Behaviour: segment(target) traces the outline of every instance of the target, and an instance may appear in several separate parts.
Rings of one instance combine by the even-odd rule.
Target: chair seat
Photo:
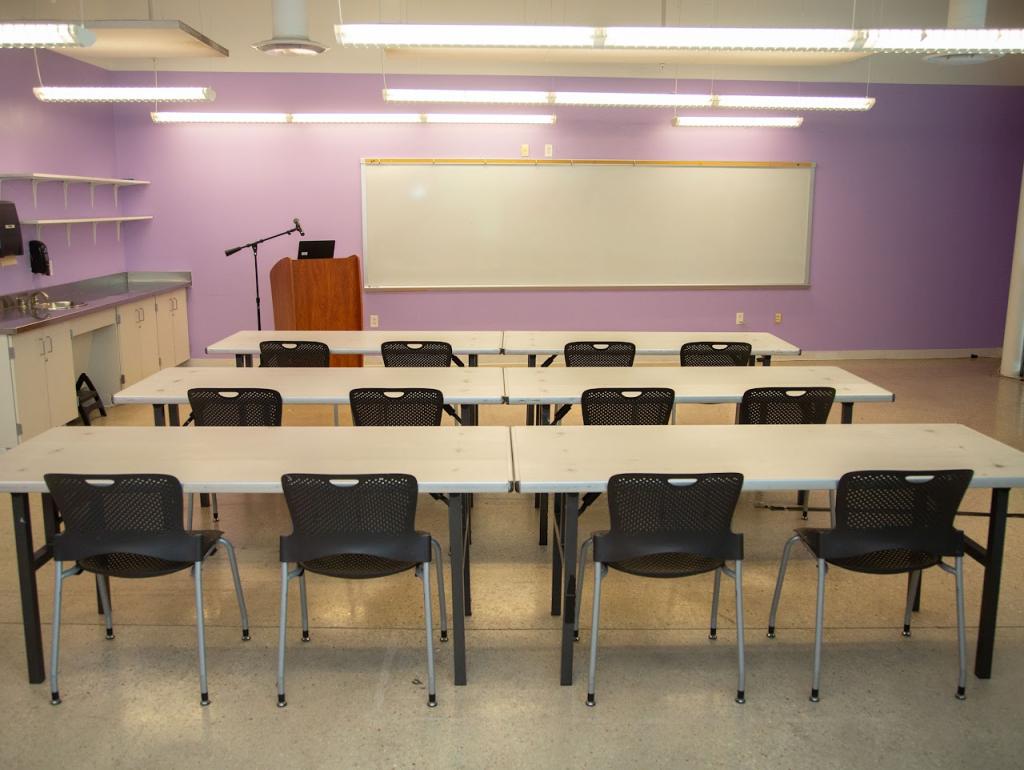
[[[907,549],[899,548],[872,552],[858,556],[827,560],[830,564],[853,571],[877,574],[895,574],[911,572],[935,566],[939,563],[940,558],[931,553]]]
[[[417,567],[417,562],[400,561],[372,555],[358,554],[339,554],[306,561],[299,562],[300,566],[310,572],[341,578],[362,579],[382,577],[399,573]]]
[[[724,560],[687,553],[664,553],[607,563],[609,568],[640,576],[660,578],[669,578],[690,576],[712,571],[724,565]]]
[[[86,571],[111,577],[128,578],[144,578],[170,574],[189,568],[194,564],[190,561],[175,561],[147,555],[119,552],[114,552],[80,559],[77,563]],[[190,534],[200,534],[203,538],[202,553],[206,554],[214,547],[223,533],[218,530],[193,530]]]

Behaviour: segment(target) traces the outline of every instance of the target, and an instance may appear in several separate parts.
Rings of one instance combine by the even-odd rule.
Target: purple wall
[[[535,158],[551,142],[557,157],[813,161],[817,162],[810,290],[707,290],[371,292],[364,297],[364,312],[380,314],[382,328],[734,329],[734,313],[744,311],[748,330],[771,330],[809,350],[986,347],[1000,345],[1024,149],[1024,88],[872,85],[878,104],[869,114],[810,114],[798,130],[688,130],[672,128],[665,110],[559,109],[556,126],[201,126],[151,124],[148,105],[130,105],[111,108],[35,105],[26,93],[33,82],[30,53],[5,54],[16,69],[0,81],[0,93],[15,99],[17,128],[1,125],[0,132],[13,133],[20,153],[56,150],[71,157],[54,159],[53,168],[105,174],[113,156],[116,174],[153,180],[150,188],[124,192],[122,210],[157,215],[153,223],[125,227],[125,260],[130,270],[192,270],[194,280],[190,308],[193,355],[201,355],[206,344],[254,323],[252,261],[244,252],[225,259],[223,248],[286,228],[294,216],[300,216],[310,238],[336,238],[340,254],[361,253],[360,158],[379,156],[518,157],[520,143],[530,143]],[[223,111],[415,111],[419,105],[382,105],[378,76],[164,73],[161,84],[209,84],[219,92],[215,104],[196,108]],[[410,77],[390,78],[391,86],[620,90],[663,90],[668,82],[538,78]],[[718,88],[734,92],[863,94],[863,86],[719,82]],[[272,325],[268,272],[277,259],[295,254],[295,237],[266,244],[260,257],[265,325]],[[125,84],[152,82],[148,73],[118,73],[113,80]],[[40,109],[69,118],[56,128],[39,116]],[[679,91],[707,90],[707,82],[679,83]],[[83,67],[53,55],[45,61],[63,62],[81,78]],[[91,247],[91,233],[85,228],[74,244]],[[64,233],[56,229],[47,239],[59,245]],[[775,311],[785,314],[781,327],[771,323]],[[17,157],[2,166],[31,164]]]
[[[34,172],[113,177],[117,169],[113,108],[109,105],[72,105],[38,103],[30,90],[38,83],[31,51],[0,50],[0,172]],[[26,253],[15,266],[0,268],[0,295],[126,270],[124,244],[116,240],[116,229],[111,223],[97,226],[97,242],[93,244],[92,225],[73,225],[69,248],[65,226],[45,226],[40,237],[48,246],[55,274],[51,277],[32,275],[28,265],[28,240],[37,238],[34,225],[22,228]],[[30,182],[3,182],[2,199],[15,201],[21,219],[43,219],[113,215],[133,211],[132,191],[121,190],[119,209],[114,209],[112,187],[97,188],[94,207],[90,203],[88,185],[72,185],[69,190],[68,207],[64,205],[63,184],[47,183],[38,185],[38,205],[34,207]],[[102,85],[110,82],[110,72],[45,51],[39,53],[39,64],[44,83],[56,85]],[[145,227],[142,223],[124,227]]]

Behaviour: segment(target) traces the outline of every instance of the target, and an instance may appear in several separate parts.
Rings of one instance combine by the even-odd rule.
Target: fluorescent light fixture
[[[533,104],[537,105],[548,104],[552,101],[550,92],[542,91],[492,90],[434,89],[400,89],[386,88],[383,92],[383,99],[388,102],[470,103],[477,104]]]
[[[753,127],[776,128],[792,128],[799,127],[803,122],[803,117],[736,117],[688,116],[686,117],[676,117],[672,124],[677,127]]]
[[[958,54],[967,53],[1024,54],[1024,29],[873,29],[688,27],[587,27],[583,26],[352,24],[339,24],[334,26],[337,39],[341,45],[388,47],[494,47],[646,49],[752,51],[789,51]]]
[[[252,124],[289,123],[290,114],[286,113],[247,113],[187,112],[182,111],[178,112],[150,112],[153,123],[217,123]]]
[[[968,53],[997,53],[1001,54],[1024,53],[1024,29],[934,29],[928,30],[896,29],[862,30],[863,40],[862,50],[876,52],[902,52],[947,54]]]
[[[536,124],[550,125],[556,122],[555,115],[493,113],[487,114],[456,113],[450,114],[422,113],[224,113],[175,111],[171,112],[151,112],[153,123],[204,123],[209,124],[224,123],[229,124],[258,123],[343,124],[386,124],[434,123],[449,124]]]
[[[0,48],[74,47],[87,47],[95,43],[96,35],[81,25],[55,22],[9,22],[0,24]]]
[[[875,103],[874,98],[845,97],[726,95],[611,92],[543,91],[431,89],[385,89],[383,93],[385,102],[420,102],[490,104],[546,104],[572,106],[604,106],[681,108],[708,107],[765,109],[838,110],[869,110]]]
[[[875,99],[870,97],[827,97],[805,96],[737,95],[719,95],[713,98],[715,106],[725,108],[775,109],[855,111],[868,111],[875,105]]]
[[[646,48],[696,50],[781,50],[848,51],[854,49],[858,31],[848,29],[781,28],[621,27],[610,27],[605,30],[603,47],[641,49]]]
[[[214,89],[202,87],[82,87],[40,86],[32,89],[38,100],[44,102],[100,102],[104,103],[141,102],[182,102],[213,101],[216,96]]]
[[[405,24],[338,24],[334,26],[338,44],[354,46],[400,47],[415,46],[469,47],[594,48],[596,28],[581,26],[487,25],[427,25]]]

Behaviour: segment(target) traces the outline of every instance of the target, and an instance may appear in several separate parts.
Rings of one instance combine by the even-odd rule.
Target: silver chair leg
[[[59,644],[61,613],[62,585],[63,581],[63,561],[55,561],[55,575],[54,604],[52,630],[51,663],[50,681],[51,691],[51,705],[57,705],[61,703],[59,692],[58,674],[59,654]]]
[[[421,566],[421,576],[423,584],[423,596],[426,639],[428,693],[428,707],[432,708],[437,706],[436,693],[436,684],[434,658],[432,612],[432,604],[430,588],[430,562],[423,562]]]
[[[579,642],[579,623],[582,601],[586,561],[586,550],[592,546],[593,538],[589,537],[581,544],[577,565],[577,573],[576,577],[577,595],[575,605],[574,632],[574,640]]]
[[[772,602],[771,607],[768,625],[767,638],[775,638],[776,632],[776,619],[778,607],[781,596],[782,585],[784,580],[787,567],[793,545],[799,541],[799,536],[793,535],[786,542],[781,560]]]
[[[200,682],[200,706],[207,706],[210,702],[208,694],[205,640],[205,629],[202,584],[202,561],[195,561],[193,569],[195,592],[197,634]]]
[[[216,493],[212,493],[210,496],[211,509],[213,521],[215,522],[219,521],[219,516],[218,497]]]
[[[307,594],[306,577],[305,570],[300,568],[298,576],[300,593],[300,602],[302,629],[302,642],[310,642],[309,627]]]
[[[827,568],[825,560],[818,558],[817,563],[818,574],[817,579],[817,593],[814,654],[813,664],[812,687],[810,698],[810,702],[819,702],[821,660],[823,633],[824,604],[825,594],[825,579]]]
[[[190,493],[188,496],[186,531],[191,531],[193,522],[194,504],[194,495]]]
[[[340,424],[339,405],[334,403],[333,408],[333,420],[334,426],[339,426]]]
[[[112,640],[115,638],[112,626],[112,613],[110,597],[107,587],[108,583],[107,579],[102,575],[96,574],[95,577],[97,588],[103,608],[105,618],[106,630],[106,640]]]
[[[957,699],[962,700],[966,698],[965,690],[967,673],[967,661],[964,592],[964,580],[963,557],[958,555],[955,559],[956,600],[957,606],[958,636],[959,668],[958,688],[956,694]]]
[[[722,570],[720,568],[715,570],[710,625],[708,638],[711,640],[717,640],[717,620]]]
[[[921,579],[921,570],[916,570],[911,573],[911,577],[908,583],[908,589],[906,603],[902,636],[907,637],[911,637],[911,622],[914,599]]]
[[[745,656],[744,623],[743,593],[742,580],[742,560],[736,560],[734,573],[736,612],[738,667],[738,685],[736,703],[741,704],[745,703]]]
[[[278,707],[285,707],[287,704],[285,696],[285,652],[286,636],[288,589],[290,576],[287,562],[281,562],[281,571],[280,603],[279,626],[279,643],[277,677],[278,699],[277,703]]]
[[[224,546],[227,554],[232,574],[237,601],[239,606],[242,629],[242,641],[250,641],[249,622],[246,603],[244,598],[236,556],[233,545],[225,537],[220,537],[217,542]]]
[[[448,638],[448,624],[446,602],[446,594],[444,582],[444,565],[441,544],[434,538],[431,539],[434,557],[437,563],[436,569],[438,598],[439,602],[440,624],[440,642],[447,642]]]
[[[595,561],[594,593],[593,602],[591,639],[588,678],[588,691],[586,705],[592,707],[596,705],[595,694],[595,687],[598,637],[600,614],[601,587],[605,566],[601,563]]]

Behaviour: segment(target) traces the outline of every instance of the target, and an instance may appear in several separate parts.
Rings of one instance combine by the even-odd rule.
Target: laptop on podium
[[[330,259],[334,257],[335,240],[301,240],[298,245],[297,259]]]

